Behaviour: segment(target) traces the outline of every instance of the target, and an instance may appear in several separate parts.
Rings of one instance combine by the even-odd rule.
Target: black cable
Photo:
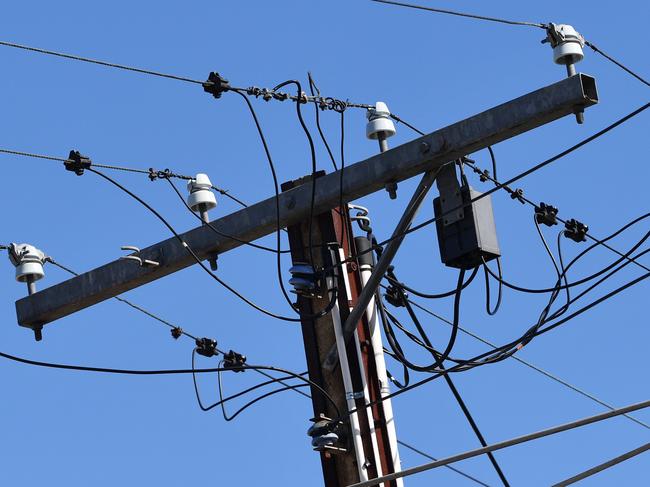
[[[609,125],[603,129],[584,139],[565,150],[520,173],[504,183],[499,183],[492,188],[472,199],[436,217],[429,219],[385,240],[358,254],[348,259],[343,260],[339,265],[354,261],[360,256],[366,253],[374,251],[377,246],[384,246],[393,240],[406,236],[432,224],[452,213],[469,206],[481,199],[515,182],[520,180],[571,153],[605,134],[646,110],[650,107],[650,102],[633,111]],[[609,249],[616,252],[616,249]]]
[[[393,1],[387,0],[370,0],[374,2],[416,9],[429,11],[451,15],[482,20],[500,23],[512,25],[516,25],[534,27],[545,29],[547,28],[546,24],[532,22],[516,21],[492,17],[477,15],[443,9],[428,7],[417,5]]]
[[[298,312],[287,292],[283,281],[281,255],[281,232],[279,196],[280,192],[279,184],[275,167],[269,148],[260,123],[256,113],[251,103],[246,95],[239,90],[232,90],[242,97],[246,104],[252,117],[262,143],[272,176],[275,194],[276,212],[276,248],[277,246],[276,263],[277,279],[284,298],[294,312]]]
[[[323,132],[320,122],[319,104],[315,99],[313,102],[315,110],[315,120],[318,132],[332,163],[334,170],[337,170],[338,168],[332,151]],[[308,72],[308,78],[310,89],[311,95],[313,96],[317,94],[320,98],[320,91],[316,85],[311,72]]]
[[[472,415],[448,373],[443,376],[447,384],[476,436],[482,446],[486,447],[487,443]],[[497,474],[505,487],[509,487],[509,483],[506,478],[501,468],[492,452],[487,452],[487,455]]]
[[[98,60],[49,50],[22,45],[5,41],[0,41],[0,45],[50,55],[83,62],[95,64],[118,69],[131,71],[154,76],[187,82],[195,84],[203,84],[203,81],[193,79],[164,73],[113,63]]]
[[[215,234],[238,242],[245,245],[258,249],[270,252],[276,254],[278,250],[235,237],[219,230],[210,222],[206,222],[197,214],[192,210],[181,193],[169,178],[165,178],[184,205],[187,210],[203,224],[209,227]],[[280,250],[279,253],[290,253],[290,250]]]
[[[437,299],[449,297],[455,295],[458,289],[456,288],[452,290],[441,293],[434,294],[430,293],[424,293],[416,290],[408,286],[402,282],[397,280],[394,276],[387,275],[386,279],[393,284],[417,296],[427,299]],[[469,286],[477,274],[479,267],[475,267],[472,271],[469,277],[462,285],[462,290]]]
[[[310,150],[312,175],[311,173],[311,183],[312,189],[311,193],[308,231],[308,248],[311,265],[314,266],[313,243],[313,228],[315,204],[315,198],[317,178],[316,179],[317,165],[315,147],[314,141],[302,115],[301,108],[301,103],[299,99],[296,103],[296,111],[298,119],[307,139]],[[298,97],[302,97],[303,93],[302,86],[300,82],[296,80],[287,80],[275,86],[271,91],[275,91],[286,85],[292,84],[297,87]]]
[[[614,290],[591,303],[581,308],[559,322],[553,324],[551,328],[541,330],[537,335],[542,334],[565,323],[616,295],[634,285],[650,277],[650,272],[637,278]],[[430,376],[374,401],[371,401],[364,405],[363,408],[371,407],[379,403],[403,394],[437,379],[446,374],[466,370],[463,365],[459,364],[444,371]],[[469,363],[479,360],[489,355],[494,352],[518,343],[518,341],[516,341],[490,351],[484,352],[465,362]],[[358,412],[359,408],[354,408],[347,413],[347,415]]]
[[[88,168],[89,171],[97,174],[126,193],[144,206],[158,218],[172,233],[179,241],[200,267],[210,276],[222,286],[247,304],[266,315],[284,321],[295,322],[299,322],[303,319],[313,319],[321,317],[328,313],[332,309],[336,302],[337,289],[335,288],[332,293],[332,298],[327,307],[318,313],[307,316],[301,316],[301,318],[294,318],[282,316],[266,310],[244,296],[212,272],[205,265],[192,249],[161,214],[139,197],[116,181],[102,173],[91,168]]]
[[[598,53],[622,69],[640,81],[647,86],[650,86],[650,82],[649,82],[639,75],[624,65],[601,50],[590,41],[585,41],[585,44],[589,47],[595,52]]]
[[[482,266],[483,266],[485,280],[486,298],[486,310],[487,314],[491,316],[495,315],[498,311],[501,305],[502,301],[502,269],[501,264],[500,257],[496,258],[499,279],[498,280],[498,288],[497,301],[493,309],[490,309],[490,305],[491,301],[490,296],[490,287],[488,269],[488,265],[486,261],[482,258],[483,262]]]

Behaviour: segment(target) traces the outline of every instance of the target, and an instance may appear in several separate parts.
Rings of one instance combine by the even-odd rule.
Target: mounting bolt
[[[420,152],[424,154],[424,153],[428,153],[430,149],[430,145],[428,143],[424,142],[423,141],[420,145]]]
[[[397,197],[397,190],[398,186],[396,182],[390,182],[385,184],[385,188],[388,193],[391,200],[395,200]]]

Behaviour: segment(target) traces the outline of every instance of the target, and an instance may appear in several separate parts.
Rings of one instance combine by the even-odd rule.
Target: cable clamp
[[[405,307],[405,302],[408,298],[408,294],[394,285],[391,284],[386,290],[384,297],[388,303],[395,307]]]
[[[538,205],[540,206],[535,206],[535,218],[537,223],[546,225],[550,227],[557,224],[557,220],[558,208],[551,205],[548,205],[542,202]]]
[[[153,168],[149,168],[149,173],[148,177],[152,182],[156,180],[157,179],[168,179],[174,176],[174,174],[168,169],[162,170],[164,171],[156,170]]]
[[[88,156],[81,155],[79,151],[71,150],[68,158],[64,163],[66,170],[73,172],[79,176],[83,175],[85,169],[89,169],[92,163],[90,158],[86,157]]]
[[[182,336],[183,332],[183,329],[180,327],[173,327],[171,330],[171,334],[173,338],[177,340],[178,339]]]
[[[505,188],[510,191],[510,195],[511,199],[519,201],[521,204],[525,204],[525,201],[523,197],[524,193],[523,189],[519,188],[518,188],[514,190],[510,190],[508,189],[510,188]]]
[[[199,354],[208,358],[218,354],[218,352],[216,349],[218,343],[214,340],[209,338],[203,337],[205,338],[198,338],[195,340],[196,346],[195,351]]]
[[[565,223],[564,236],[578,243],[586,241],[586,235],[589,229],[588,226],[574,219],[571,219]]]
[[[229,369],[233,369],[234,372],[246,372],[242,367],[246,365],[246,356],[230,350],[228,353],[224,354],[223,361],[223,367]]]
[[[364,394],[363,391],[358,391],[360,392],[347,392],[346,395],[346,399],[351,400],[363,399],[364,398]]]
[[[227,91],[231,88],[228,81],[224,78],[217,72],[210,72],[208,79],[204,82],[202,84],[204,91],[213,95],[217,99],[221,97],[222,93]]]

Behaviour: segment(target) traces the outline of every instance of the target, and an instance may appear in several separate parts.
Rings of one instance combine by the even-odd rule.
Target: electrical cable
[[[385,396],[377,400],[369,402],[362,407],[367,408],[384,401],[406,393],[414,389],[422,386],[440,377],[445,374],[457,372],[463,370],[468,370],[468,368],[460,364],[447,369],[443,372],[439,372]],[[603,296],[597,300],[577,310],[573,314],[559,322],[553,324],[553,329],[565,323],[629,288],[650,277],[650,272],[633,280]],[[469,364],[488,356],[495,351],[501,351],[502,349],[509,348],[518,344],[520,340],[516,340],[494,350],[482,353],[465,362]],[[358,412],[359,408],[353,408],[347,414]],[[550,329],[545,329],[535,335],[538,335],[550,331]],[[509,355],[502,358],[507,358],[511,355]],[[469,368],[473,368],[477,365],[475,365]]]
[[[485,279],[486,299],[486,310],[487,314],[491,316],[495,315],[498,311],[501,305],[502,301],[502,269],[500,259],[500,257],[496,257],[497,266],[499,279],[498,280],[498,288],[497,301],[493,309],[490,309],[490,305],[491,301],[490,296],[490,287],[488,269],[488,264],[482,256],[484,275]]]
[[[614,406],[583,390],[561,378],[524,359],[513,354],[510,358],[567,388],[610,410],[615,410]],[[452,325],[451,321],[410,299],[409,303],[431,316],[448,325]],[[494,349],[498,348],[495,344],[487,340],[459,325],[459,331]],[[625,417],[643,427],[650,430],[650,425],[626,413]]]
[[[449,297],[455,295],[457,291],[457,288],[446,292],[433,294],[434,293],[424,293],[416,290],[408,286],[402,282],[397,280],[393,276],[387,275],[386,279],[393,284],[419,297],[427,299],[437,299]],[[462,285],[462,290],[469,286],[477,274],[479,268],[475,267],[472,271],[469,277]]]
[[[303,315],[299,318],[295,318],[287,317],[268,311],[247,298],[212,272],[205,265],[192,249],[161,214],[139,197],[116,181],[104,174],[89,167],[88,171],[95,173],[126,193],[148,209],[151,212],[165,225],[179,241],[200,267],[210,276],[222,286],[250,306],[266,315],[283,321],[294,322],[299,322],[303,319],[315,319],[324,316],[333,308],[336,303],[337,289],[334,288],[331,301],[321,312],[308,316]]]
[[[618,416],[624,413],[638,410],[650,407],[650,399],[649,400],[633,404],[611,411],[579,419],[574,421],[506,440],[484,447],[453,455],[449,457],[423,465],[406,469],[400,472],[395,473],[382,476],[374,479],[353,484],[347,487],[368,487],[412,475],[421,472],[459,461],[471,458],[490,452],[513,446],[534,440],[595,423]]]
[[[189,78],[164,73],[125,65],[107,62],[90,58],[53,51],[4,41],[0,41],[0,45],[29,51],[55,56],[78,61],[100,65],[107,67],[115,68],[144,74],[196,84],[203,84],[203,81],[196,80]]]
[[[254,248],[270,252],[276,254],[278,250],[241,239],[220,231],[210,222],[205,221],[197,214],[190,207],[183,196],[170,179],[166,177],[166,179],[187,210],[203,224],[210,228],[214,233],[222,237],[224,237]],[[290,253],[290,250],[280,250],[279,253]]]
[[[563,481],[553,485],[552,487],[565,487],[612,467],[622,462],[632,458],[646,451],[650,450],[650,443],[646,443],[646,444],[616,457],[608,461],[594,467]]]
[[[273,180],[274,190],[276,198],[276,247],[278,252],[276,255],[276,267],[278,283],[282,293],[286,301],[294,312],[298,312],[294,306],[286,290],[282,277],[281,242],[280,204],[279,201],[280,188],[274,163],[263,131],[255,110],[247,96],[239,90],[232,90],[242,97],[248,108],[255,125],[267,159]]]
[[[445,465],[445,467],[474,482],[485,487],[490,487],[490,485],[472,476],[461,471],[450,465]],[[433,461],[437,461],[436,458],[422,451],[403,441],[398,439],[397,443],[414,452],[428,459]]]
[[[496,186],[460,205],[447,211],[441,215],[427,220],[408,229],[396,235],[394,235],[364,251],[360,252],[356,255],[337,264],[340,265],[354,261],[361,255],[374,251],[377,246],[382,247],[393,240],[404,237],[436,222],[443,218],[447,215],[469,206],[481,199],[493,193],[502,188],[522,179],[571,153],[611,131],[637,115],[650,108],[650,103],[646,103],[637,109],[629,113],[606,127],[557,154],[520,173],[504,183],[498,183]],[[610,248],[610,250],[617,251]]]
[[[589,47],[595,52],[601,55],[611,62],[613,63],[637,79],[647,86],[650,86],[650,82],[645,79],[618,61],[601,50],[595,45],[589,41],[585,41],[585,44]]]
[[[320,120],[319,105],[315,99],[313,102],[315,110],[315,120],[318,132],[328,154],[333,166],[334,170],[338,170],[338,168],[332,151],[327,141],[320,124]],[[311,95],[313,96],[317,94],[320,98],[320,91],[316,85],[311,72],[308,72],[308,78],[310,89]]]
[[[512,25],[518,25],[522,26],[535,27],[543,29],[547,28],[546,24],[542,23],[518,21],[478,15],[454,11],[411,4],[387,0],[370,0],[374,2],[410,8],[457,16],[476,19]]]

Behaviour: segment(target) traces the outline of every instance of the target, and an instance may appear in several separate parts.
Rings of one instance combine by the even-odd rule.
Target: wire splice
[[[64,165],[67,170],[73,172],[79,176],[83,175],[85,169],[89,169],[91,167],[92,163],[90,158],[79,153],[79,151],[71,150],[68,159],[64,161]]]

